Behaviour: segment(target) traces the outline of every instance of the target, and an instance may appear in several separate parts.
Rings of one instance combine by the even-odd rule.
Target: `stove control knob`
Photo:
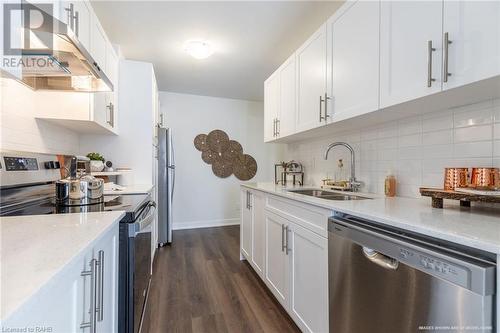
[[[47,169],[51,169],[51,162],[49,161],[45,162],[44,163],[44,168]]]

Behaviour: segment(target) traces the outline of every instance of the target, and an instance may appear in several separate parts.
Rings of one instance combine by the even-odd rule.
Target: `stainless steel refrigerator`
[[[173,199],[175,184],[175,168],[174,149],[172,137],[172,129],[159,127],[158,130],[158,182],[157,186],[158,192],[158,201],[157,205],[158,211],[158,239],[159,247],[172,242]]]

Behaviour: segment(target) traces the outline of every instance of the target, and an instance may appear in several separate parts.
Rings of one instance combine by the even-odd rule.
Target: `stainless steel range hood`
[[[22,74],[19,80],[34,90],[47,90],[70,91],[90,92],[113,91],[113,85],[102,69],[103,64],[98,64],[78,39],[74,32],[65,24],[57,19],[53,18],[53,25],[43,29],[37,28],[36,32],[37,40],[52,40],[52,45],[49,49],[44,45],[36,47],[31,46],[30,48],[25,47],[21,49],[19,66],[22,67]]]

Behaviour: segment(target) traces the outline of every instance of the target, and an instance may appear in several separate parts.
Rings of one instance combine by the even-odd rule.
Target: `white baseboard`
[[[210,220],[195,221],[181,222],[173,222],[173,230],[193,229],[200,228],[217,227],[233,225],[240,225],[240,218],[235,218],[233,219]]]

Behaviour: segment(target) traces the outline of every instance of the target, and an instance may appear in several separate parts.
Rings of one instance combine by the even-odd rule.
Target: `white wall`
[[[286,158],[300,161],[304,164],[306,173],[306,184],[320,185],[322,180],[328,175],[332,178],[335,173],[338,159],[343,157],[346,173],[350,172],[349,164],[350,156],[344,148],[338,147],[331,150],[328,162],[323,159],[324,152],[329,143],[336,141],[346,141],[354,147],[356,154],[356,174],[358,179],[366,183],[363,190],[378,193],[384,193],[383,181],[388,171],[392,170],[398,181],[398,196],[419,197],[419,187],[424,186],[443,187],[443,173],[445,167],[500,166],[500,98],[460,107],[428,113],[423,115],[377,126],[343,133],[336,133],[323,138],[307,140],[287,145]]]
[[[175,147],[176,171],[176,181],[174,197],[174,229],[183,228],[238,223],[240,214],[239,189],[240,181],[233,175],[225,179],[218,178],[213,173],[210,165],[204,163],[201,158],[201,154],[194,146],[193,141],[196,135],[203,133],[207,134],[214,129],[224,130],[230,138],[240,142],[245,153],[252,155],[256,159],[258,166],[257,175],[250,181],[272,181],[274,176],[273,164],[282,159],[280,153],[282,147],[275,145],[267,145],[263,143],[263,104],[259,102],[219,98],[164,92],[160,92],[160,105],[161,111],[165,116],[166,126],[172,128]]]
[[[125,60],[121,60],[120,65],[117,120],[119,132],[119,136],[107,135],[82,135],[80,139],[80,154],[84,155],[90,152],[99,152],[108,160],[112,161],[115,167],[130,167],[133,171],[135,184],[153,184],[153,105],[153,86],[154,74],[152,64],[143,62]]]
[[[68,129],[54,125],[46,121],[35,118],[37,106],[35,102],[35,92],[15,80],[6,78],[0,78],[0,148],[3,150],[13,150],[43,153],[58,153],[73,154],[78,152],[79,146],[79,138],[78,134]],[[63,93],[53,93],[53,107],[57,107],[58,99],[63,98],[73,93],[61,92]]]

